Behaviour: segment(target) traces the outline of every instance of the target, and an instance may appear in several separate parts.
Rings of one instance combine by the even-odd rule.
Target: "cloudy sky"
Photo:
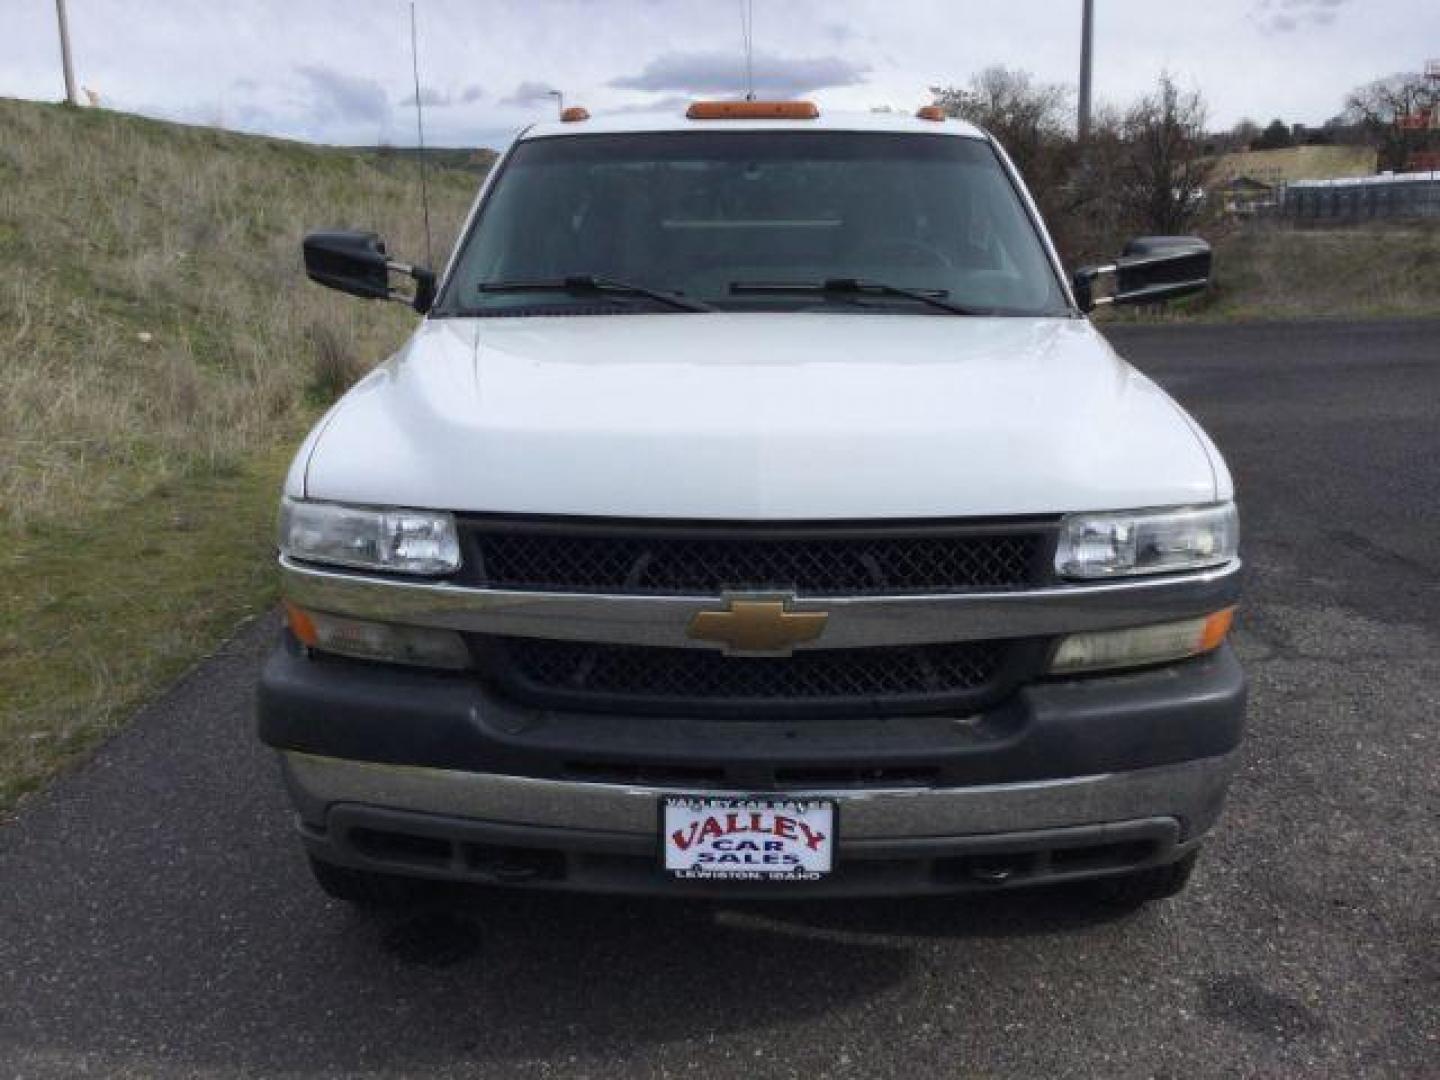
[[[200,123],[333,143],[414,142],[408,0],[68,0],[77,77],[111,107]],[[595,111],[666,106],[694,95],[731,95],[743,87],[740,0],[418,0],[422,94],[430,143],[502,146],[516,129],[554,111],[553,87]],[[1435,0],[1097,0],[1096,98],[1122,104],[1148,89],[1163,68],[1204,93],[1216,128],[1247,117],[1317,123],[1338,112],[1349,87],[1440,57],[1440,3]],[[832,108],[913,107],[928,100],[927,86],[962,82],[993,63],[1028,69],[1048,82],[1075,82],[1081,0],[753,0],[756,84],[759,94],[805,94]],[[53,0],[0,0],[0,95],[53,100],[63,95]]]

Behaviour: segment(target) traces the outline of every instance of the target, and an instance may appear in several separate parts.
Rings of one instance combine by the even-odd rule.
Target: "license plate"
[[[689,880],[811,881],[831,871],[835,841],[835,807],[831,801],[758,797],[721,798],[678,796],[663,800],[661,823],[665,871],[675,878]]]

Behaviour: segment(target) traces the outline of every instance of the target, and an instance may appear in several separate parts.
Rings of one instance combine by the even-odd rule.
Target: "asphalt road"
[[[690,905],[496,893],[406,915],[359,916],[311,887],[271,762],[251,736],[251,686],[273,624],[253,624],[138,718],[132,728],[0,828],[0,1075],[495,1075],[910,1076],[977,1073],[1022,1076],[1440,1076],[1440,324],[1316,324],[1235,328],[1137,328],[1114,333],[1121,348],[1195,412],[1230,458],[1242,490],[1249,597],[1237,638],[1253,678],[1252,735],[1227,816],[1188,893],[1170,904],[1115,918],[1059,893],[967,900],[788,906]]]

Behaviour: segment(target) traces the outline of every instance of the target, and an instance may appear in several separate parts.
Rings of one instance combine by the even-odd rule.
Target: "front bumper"
[[[1217,819],[1233,771],[1235,754],[1117,774],[969,788],[811,791],[804,795],[835,800],[841,826],[835,872],[817,882],[772,884],[681,882],[665,877],[659,861],[658,808],[665,795],[683,793],[661,788],[562,781],[357,762],[298,753],[282,754],[284,777],[300,815],[302,838],[315,857],[359,869],[465,881],[597,891],[779,896],[912,894],[1000,888],[1124,872],[1175,860],[1194,848]]]
[[[263,668],[258,701],[259,737],[276,749],[325,757],[464,772],[573,781],[599,781],[691,790],[770,791],[851,787],[963,787],[1112,774],[1222,756],[1240,744],[1246,681],[1230,647],[1184,663],[1140,672],[1031,683],[990,708],[967,715],[887,716],[795,719],[670,717],[560,711],[516,704],[473,677],[306,656],[288,634]]]
[[[530,710],[496,696],[473,678],[306,657],[288,638],[273,654],[263,673],[259,702],[260,733],[280,754],[306,844],[317,858],[362,869],[430,877],[585,890],[753,895],[886,895],[1001,887],[1123,872],[1177,859],[1195,847],[1218,817],[1243,729],[1245,682],[1230,647],[1185,663],[1139,672],[1031,684],[979,715],[788,720],[640,717]],[[659,868],[658,814],[664,794],[776,794],[818,795],[838,802],[840,825],[835,872],[817,882],[758,885],[670,881]]]

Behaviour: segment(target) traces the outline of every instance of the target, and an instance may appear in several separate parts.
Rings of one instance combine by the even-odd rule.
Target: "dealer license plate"
[[[677,879],[693,880],[814,881],[832,869],[835,844],[835,806],[830,801],[763,797],[724,798],[677,796],[664,799],[661,820],[665,871]]]

